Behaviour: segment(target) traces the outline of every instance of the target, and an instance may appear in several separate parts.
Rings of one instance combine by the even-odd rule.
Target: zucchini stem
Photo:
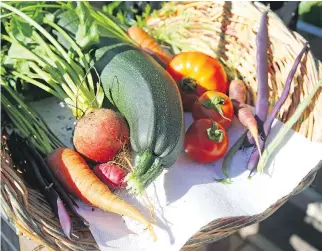
[[[155,157],[150,151],[146,151],[137,155],[135,163],[135,168],[133,172],[129,174],[126,178],[127,184],[127,189],[132,193],[137,195],[142,193],[162,172],[163,170],[160,159]]]

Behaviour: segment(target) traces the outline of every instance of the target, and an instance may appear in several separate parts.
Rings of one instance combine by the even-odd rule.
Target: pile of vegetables
[[[92,121],[91,117],[86,121],[86,115],[94,117],[99,116],[99,111],[95,110],[104,107],[112,107],[125,117],[129,130],[126,135],[118,135],[124,138],[124,143],[128,143],[130,138],[131,151],[135,154],[134,169],[126,178],[128,189],[137,195],[142,193],[148,185],[156,179],[163,169],[171,166],[176,160],[183,146],[183,139],[184,127],[182,106],[178,89],[173,79],[153,58],[143,51],[142,44],[131,39],[124,30],[107,15],[100,11],[93,8],[89,3],[83,2],[74,3],[70,2],[52,4],[36,3],[20,4],[14,3],[10,5],[4,3],[0,4],[7,12],[2,16],[3,24],[5,28],[2,38],[6,41],[4,55],[3,72],[8,81],[14,81],[19,85],[27,83],[35,85],[52,94],[66,103],[73,111],[78,121],[75,131],[74,145],[78,151],[90,160],[102,162],[111,160],[123,145],[117,135],[111,132],[104,137],[98,136],[110,127],[113,131],[117,125],[106,122],[107,126],[100,124],[96,131],[88,129]],[[149,52],[158,58],[161,54],[160,49],[152,48]],[[134,32],[130,30],[132,36],[141,29],[137,27]],[[151,44],[155,47],[156,42],[150,37]],[[101,145],[102,141],[111,141]],[[109,121],[108,116],[103,117]],[[104,151],[101,147],[107,147]]]
[[[52,196],[56,194],[56,199],[52,206],[61,222],[65,234],[69,237],[72,229],[65,205],[75,214],[73,198],[110,212],[126,216],[144,224],[155,239],[151,225],[135,208],[116,196],[110,189],[124,188],[126,183],[128,189],[137,195],[141,194],[159,175],[163,169],[169,167],[175,162],[183,147],[184,126],[182,105],[178,88],[169,74],[116,24],[110,17],[95,9],[87,2],[50,4],[29,2],[30,3],[1,3],[3,31],[1,35],[3,42],[1,73],[2,77],[1,84],[8,92],[2,92],[2,105],[7,116],[8,123],[12,123],[19,133],[8,133],[8,140],[15,139],[21,143],[26,151],[22,156],[16,156],[15,162],[26,167],[31,172],[37,172],[39,187],[49,201],[53,200]],[[33,84],[68,104],[77,119],[73,139],[74,149],[67,148],[60,143],[41,119],[22,101],[18,93],[21,87],[28,84]],[[119,153],[130,151],[135,157],[132,171],[127,170],[115,160]],[[10,152],[16,151],[19,144],[15,143],[8,148]],[[44,189],[54,183],[51,195]]]
[[[257,47],[257,96],[254,113],[246,103],[247,89],[243,81],[237,78],[236,74],[234,79],[229,82],[223,66],[220,62],[205,53],[193,51],[189,52],[180,52],[173,57],[168,66],[167,70],[177,82],[181,94],[184,110],[192,113],[194,121],[186,133],[184,146],[186,154],[192,159],[201,163],[213,162],[224,156],[222,169],[225,179],[219,180],[226,183],[232,182],[229,175],[230,162],[237,151],[246,148],[256,146],[251,155],[248,164],[251,176],[255,170],[262,172],[268,157],[271,153],[265,152],[265,159],[259,160],[265,148],[265,144],[273,122],[289,94],[291,84],[298,66],[303,56],[309,50],[306,43],[297,57],[286,81],[280,98],[273,107],[268,115],[269,101],[268,70],[268,44],[269,40],[267,24],[268,20],[268,9],[262,15],[256,39]],[[226,129],[231,125],[234,113],[247,130],[228,151],[228,138]],[[170,40],[161,39],[171,46],[174,52],[178,42]],[[307,99],[297,107],[303,111],[311,99]],[[293,124],[299,119],[295,115],[288,120]],[[146,19],[147,23],[157,20],[157,16]],[[276,142],[280,142],[287,130],[285,128],[284,134],[280,134]],[[276,143],[268,148],[275,149]],[[229,69],[231,74],[236,69]],[[227,62],[223,61],[228,67]]]
[[[38,188],[45,196],[50,203],[60,222],[65,235],[70,238],[72,229],[71,220],[67,212],[66,205],[72,214],[78,218],[82,218],[76,212],[74,207],[76,204],[73,198],[77,198],[95,207],[101,208],[106,211],[126,216],[144,224],[149,230],[154,238],[153,232],[150,222],[143,217],[135,208],[127,203],[111,192],[109,186],[114,185],[113,188],[120,187],[122,180],[116,177],[125,173],[116,165],[111,166],[107,165],[104,170],[104,176],[95,175],[96,171],[91,170],[90,166],[78,152],[72,149],[67,148],[60,142],[36,113],[22,101],[18,94],[5,82],[1,82],[2,91],[1,96],[1,102],[7,122],[2,130],[3,134],[6,135],[4,142],[18,167],[22,170],[26,170],[26,176],[36,178],[36,182],[32,182],[27,178],[30,184],[38,184]],[[109,116],[112,124],[122,123],[127,127],[126,123],[116,113],[113,117],[109,114],[115,111],[107,110]],[[11,122],[19,131],[19,134],[7,128]],[[100,166],[97,170],[103,170]],[[107,147],[113,148],[113,146],[109,145]]]
[[[221,181],[230,183],[229,172],[230,162],[237,151],[246,147],[254,147],[247,169],[262,171],[269,156],[286,132],[297,120],[320,86],[321,81],[296,112],[271,145],[264,147],[273,121],[286,99],[297,67],[308,48],[307,43],[299,54],[287,79],[280,99],[268,115],[268,67],[267,50],[268,46],[267,11],[263,13],[257,36],[257,73],[258,89],[255,114],[246,103],[246,85],[238,78],[230,81],[223,65],[215,58],[204,53],[193,51],[179,53],[173,57],[140,27],[122,25],[108,14],[94,8],[87,2],[60,2],[54,3],[40,2],[14,3],[0,3],[2,9],[1,18],[3,29],[1,36],[3,42],[1,72],[1,102],[5,115],[6,125],[1,129],[5,136],[3,140],[18,167],[26,171],[26,180],[33,178],[49,202],[60,221],[65,234],[70,238],[72,227],[68,211],[81,220],[75,209],[75,198],[106,211],[129,217],[143,224],[155,238],[151,224],[138,210],[117,196],[113,191],[125,188],[135,195],[141,195],[162,172],[173,165],[182,151],[195,162],[210,163],[224,157],[222,169],[225,176]],[[27,84],[32,84],[51,94],[68,105],[77,119],[73,136],[73,149],[68,148],[61,143],[41,118],[23,100],[19,92]],[[228,151],[228,132],[234,118],[246,127],[246,131]],[[185,132],[184,123],[184,112],[191,112],[194,122]],[[8,130],[9,123],[18,130]]]

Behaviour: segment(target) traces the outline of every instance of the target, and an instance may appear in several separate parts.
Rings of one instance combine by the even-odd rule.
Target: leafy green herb
[[[79,24],[78,29],[76,35],[76,40],[82,49],[86,49],[90,48],[95,44],[99,43],[99,36],[98,27],[96,23],[91,16],[88,9],[85,6],[82,2],[77,2],[77,5],[76,12],[79,18]]]
[[[6,34],[1,35],[2,40],[10,46],[8,51],[2,64],[3,68],[10,69],[10,75],[21,83],[27,83],[35,85],[49,93],[64,101],[69,105],[76,117],[80,117],[89,110],[94,107],[101,107],[104,98],[104,94],[99,81],[95,85],[88,59],[83,52],[85,48],[90,48],[99,41],[97,25],[89,13],[89,8],[80,2],[74,12],[74,17],[78,18],[76,41],[66,33],[64,29],[53,22],[55,19],[55,14],[50,14],[42,11],[43,7],[34,8],[31,14],[28,10],[28,15],[22,12],[13,6],[1,2],[1,7],[15,14],[3,19]],[[54,32],[69,42],[71,50],[66,51],[53,35]],[[66,11],[73,6],[70,4],[62,4],[60,9]],[[31,18],[37,16],[38,22]],[[38,18],[42,16],[42,21]],[[31,5],[27,6],[31,9]]]
[[[123,3],[120,1],[114,1],[110,3],[103,6],[102,11],[108,14],[109,15],[113,15],[116,13],[114,12],[118,10],[118,7]]]
[[[23,21],[16,17],[13,17],[11,20],[10,25],[12,29],[12,33],[18,41],[23,41],[27,38],[30,38],[32,34],[32,27],[27,23]]]

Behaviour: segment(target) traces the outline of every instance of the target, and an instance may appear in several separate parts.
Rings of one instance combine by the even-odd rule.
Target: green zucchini
[[[128,175],[127,180],[128,187],[133,193],[138,194],[145,190],[146,187],[160,175],[163,169],[172,166],[183,149],[184,131],[184,121],[182,104],[178,87],[173,79],[151,56],[132,46],[123,44],[109,46],[94,65],[100,75],[102,85],[106,96],[111,103],[121,112],[128,122],[130,130],[130,140],[132,149],[136,155],[134,165],[134,171]]]

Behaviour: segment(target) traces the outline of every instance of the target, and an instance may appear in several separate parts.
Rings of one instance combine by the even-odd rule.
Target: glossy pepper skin
[[[228,135],[226,131],[220,124],[210,120],[211,119],[201,119],[194,122],[188,129],[185,136],[184,146],[185,152],[190,158],[197,162],[202,163],[208,163],[213,162],[219,159],[225,155],[228,149]]]
[[[192,109],[192,115],[195,121],[202,118],[207,118],[212,120],[222,125],[226,130],[231,125],[234,115],[234,110],[232,102],[227,95],[224,94],[224,93],[212,91],[207,91],[198,98],[194,105]]]

